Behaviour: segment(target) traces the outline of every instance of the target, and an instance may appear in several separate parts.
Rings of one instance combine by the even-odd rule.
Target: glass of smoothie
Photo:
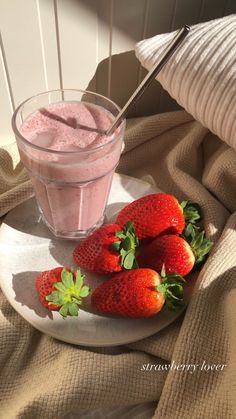
[[[104,213],[107,202],[113,175],[120,158],[125,128],[125,119],[112,135],[108,136],[104,133],[110,126],[120,109],[115,103],[103,96],[86,91],[66,89],[45,92],[28,99],[19,106],[13,115],[12,123],[21,159],[29,174],[33,185],[38,206],[43,220],[55,236],[70,239],[77,239],[85,237],[102,224],[104,219]]]

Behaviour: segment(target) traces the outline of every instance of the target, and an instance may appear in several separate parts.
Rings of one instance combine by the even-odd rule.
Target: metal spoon
[[[120,123],[124,118],[131,106],[140,98],[144,91],[149,85],[151,82],[161,70],[171,56],[186,36],[190,29],[189,25],[184,25],[179,31],[173,39],[169,45],[163,52],[158,60],[142,81],[138,87],[134,92],[130,98],[118,114],[114,120],[112,124],[105,133],[105,135],[111,135]]]

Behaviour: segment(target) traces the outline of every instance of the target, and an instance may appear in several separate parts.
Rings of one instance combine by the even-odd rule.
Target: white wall
[[[119,104],[123,105],[145,74],[134,56],[133,49],[135,43],[142,39],[175,29],[186,23],[191,24],[236,12],[236,0],[0,0],[0,144],[14,141],[10,121],[13,110],[24,99],[40,92],[61,87],[68,88],[87,88],[109,96]],[[173,109],[176,105],[161,89],[156,81],[133,111],[133,115],[143,115]]]

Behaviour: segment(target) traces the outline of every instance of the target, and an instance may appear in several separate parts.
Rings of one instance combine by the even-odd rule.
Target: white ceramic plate
[[[35,279],[39,272],[59,266],[73,266],[72,252],[76,243],[55,238],[43,224],[37,209],[35,199],[33,198],[16,207],[7,215],[0,229],[0,285],[7,299],[17,312],[28,322],[37,329],[60,340],[80,345],[95,346],[110,346],[126,344],[149,336],[159,331],[171,323],[180,315],[181,311],[174,313],[163,310],[160,314],[148,319],[126,319],[98,314],[93,311],[88,300],[81,310],[78,318],[69,318],[65,320],[56,312],[50,312],[40,304],[35,287]],[[112,221],[121,207],[139,197],[158,191],[145,182],[126,176],[116,175],[113,181],[106,213],[107,221]],[[93,288],[103,281],[103,277],[87,273],[88,283]],[[187,291],[185,297],[187,304],[192,293],[193,283],[186,287]]]

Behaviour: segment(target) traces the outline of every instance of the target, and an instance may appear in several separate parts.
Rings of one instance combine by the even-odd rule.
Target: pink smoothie
[[[86,102],[59,102],[40,109],[32,114],[25,120],[20,129],[21,135],[33,145],[31,146],[22,141],[19,148],[22,160],[29,172],[33,183],[38,203],[47,224],[57,236],[64,236],[67,231],[72,238],[74,232],[90,230],[101,223],[111,184],[113,174],[119,160],[122,142],[122,129],[118,129],[111,137],[97,133],[92,129],[105,130],[112,124],[113,115],[103,108]]]

